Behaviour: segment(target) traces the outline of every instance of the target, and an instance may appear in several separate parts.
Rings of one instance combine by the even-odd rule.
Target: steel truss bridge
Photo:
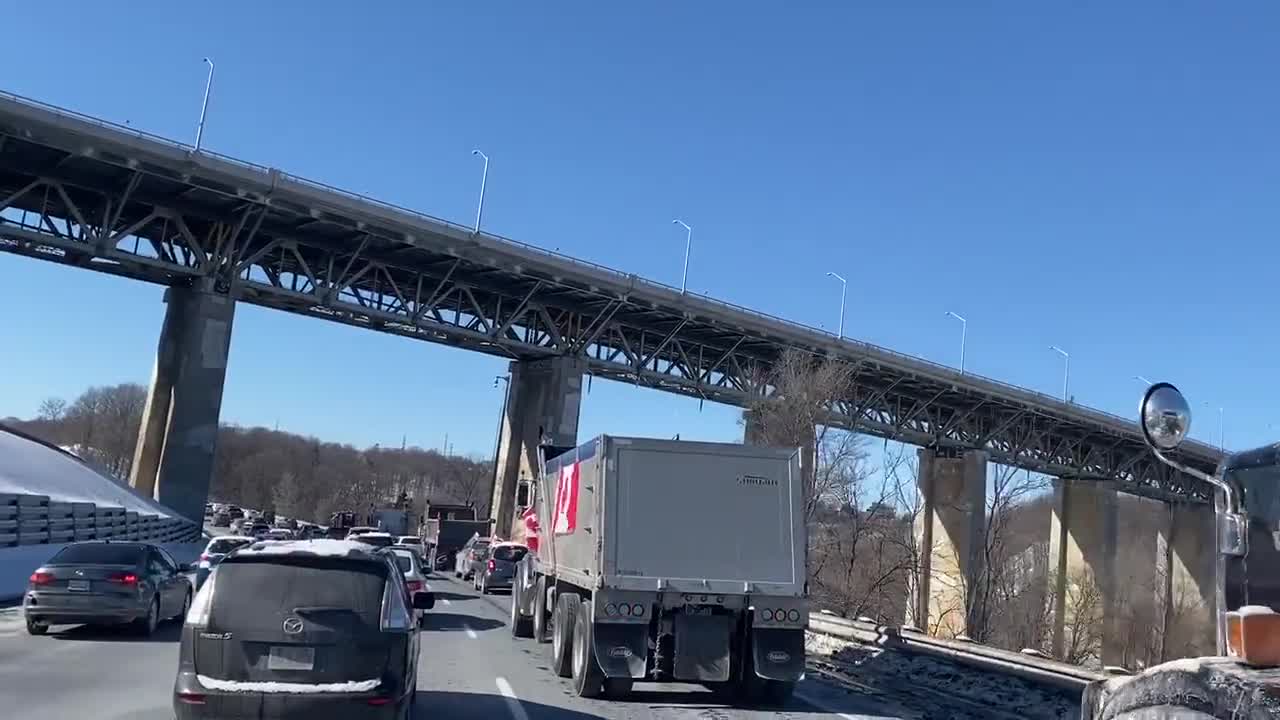
[[[1211,496],[1201,484],[1154,461],[1133,421],[815,329],[489,234],[308,180],[20,97],[0,93],[0,251],[160,284],[194,286],[266,307],[515,359],[575,356],[585,361],[589,374],[741,407],[767,389],[758,381],[788,347],[847,361],[854,366],[854,390],[831,409],[833,424],[876,436],[944,450],[985,449],[996,462],[1057,476],[1115,480],[1123,491],[1163,500],[1204,501]],[[1204,443],[1189,442],[1179,458],[1212,472],[1222,453]]]

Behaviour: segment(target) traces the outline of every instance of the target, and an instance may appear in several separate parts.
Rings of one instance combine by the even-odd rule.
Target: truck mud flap
[[[630,678],[641,679],[645,677],[648,651],[648,625],[629,623],[595,623],[592,629],[592,639],[598,664],[606,677],[613,678]]]
[[[675,640],[675,654],[673,672],[675,679],[687,681],[720,682],[729,680],[731,672],[730,661],[731,635],[733,618],[723,615],[701,616],[678,614],[675,618],[674,628]]]
[[[805,656],[804,631],[799,629],[771,629],[753,628],[751,632],[752,641],[753,663],[756,675],[764,679],[783,681],[795,681],[802,678],[805,670]]]

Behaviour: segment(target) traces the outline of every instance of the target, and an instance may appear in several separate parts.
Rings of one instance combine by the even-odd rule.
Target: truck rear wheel
[[[521,585],[518,577],[513,583],[511,595],[510,625],[512,636],[516,638],[533,638],[533,618],[524,615],[521,609],[522,600]]]
[[[547,586],[545,576],[539,576],[534,583],[533,613],[533,636],[537,643],[544,643],[548,642],[547,622],[549,618],[546,601],[547,597]]]
[[[605,691],[605,678],[594,653],[592,607],[590,602],[581,602],[576,595],[572,597],[579,602],[571,603],[576,617],[573,626],[572,653],[572,678],[574,690],[579,697],[588,698],[600,697]]]
[[[579,596],[570,592],[557,593],[555,614],[553,618],[552,661],[552,669],[559,677],[566,678],[572,677],[572,645],[574,637],[574,627],[581,601]]]

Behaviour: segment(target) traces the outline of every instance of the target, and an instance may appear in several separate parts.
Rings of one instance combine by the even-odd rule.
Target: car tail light
[[[206,695],[201,693],[187,692],[179,692],[177,695],[178,700],[185,704],[198,705],[202,705],[206,703]]]
[[[1276,660],[1280,657],[1280,615],[1265,606],[1245,606],[1236,611],[1227,612],[1227,642],[1228,656],[1239,659],[1250,665],[1261,666],[1273,666],[1280,663]]]
[[[367,704],[371,706],[383,706],[391,703],[394,698],[383,696],[374,696],[376,697],[371,697],[366,700]]]
[[[29,578],[30,583],[33,585],[40,586],[52,584],[54,580],[54,577],[52,573],[47,571],[35,571]]]
[[[422,581],[414,580],[410,580],[405,583],[410,593],[414,593],[420,591],[423,585]]]
[[[137,585],[139,581],[138,576],[134,573],[124,572],[122,573],[114,573],[107,578],[109,582],[125,585]]]
[[[200,562],[208,562],[210,559],[210,555],[207,553],[202,553],[197,560]]]
[[[490,559],[487,564],[488,571],[492,572],[496,570],[496,563],[494,559]]]

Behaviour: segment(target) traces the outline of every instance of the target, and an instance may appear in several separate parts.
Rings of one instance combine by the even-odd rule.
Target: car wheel
[[[488,595],[489,591],[487,585],[487,576],[482,576],[479,583],[479,590],[482,595]]]
[[[149,605],[146,616],[135,621],[138,632],[145,637],[153,634],[157,628],[159,623],[159,600],[158,596],[153,596]]]
[[[570,592],[557,593],[556,607],[553,619],[552,648],[552,669],[560,677],[567,678],[572,677],[572,647],[574,627],[578,608],[581,603],[581,597]]]
[[[572,647],[572,681],[575,694],[584,698],[596,698],[604,693],[605,677],[594,652],[592,614],[590,601],[576,603]]]
[[[35,636],[47,634],[50,625],[46,622],[39,621],[28,618],[26,621],[26,627],[28,634]]]

